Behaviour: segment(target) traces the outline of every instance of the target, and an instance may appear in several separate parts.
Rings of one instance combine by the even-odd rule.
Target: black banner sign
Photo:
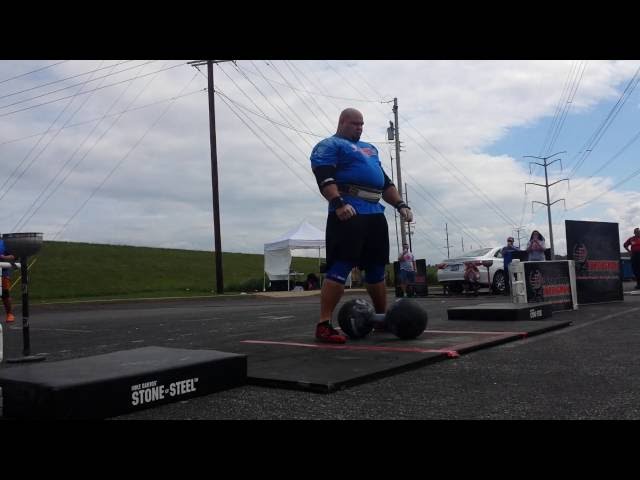
[[[578,303],[583,304],[624,300],[621,273],[619,229],[618,223],[565,220],[568,259],[574,260],[575,264]]]
[[[552,302],[552,311],[569,310],[573,309],[572,294],[569,267],[569,262],[565,261],[545,261],[541,262],[524,262],[525,281],[528,303],[547,302]]]

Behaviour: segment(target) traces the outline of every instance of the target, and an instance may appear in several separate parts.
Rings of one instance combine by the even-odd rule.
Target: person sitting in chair
[[[319,280],[317,276],[313,273],[309,273],[307,277],[305,284],[305,290],[315,290],[319,288]]]
[[[478,293],[480,286],[480,272],[477,265],[473,261],[469,261],[464,263],[465,267],[464,276],[464,284],[466,292],[473,292],[476,297]]]

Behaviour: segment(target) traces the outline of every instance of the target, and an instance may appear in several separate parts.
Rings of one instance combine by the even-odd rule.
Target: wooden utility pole
[[[446,241],[446,247],[445,247],[447,250],[447,258],[450,258],[450,248],[448,230],[448,225],[449,224],[445,223]]]
[[[398,105],[397,98],[394,98],[394,103],[393,110],[395,123],[394,126],[394,133],[395,143],[396,157],[397,179],[397,188],[399,192],[401,200],[403,196],[402,191],[402,187],[403,187],[401,174],[400,151],[399,127],[398,122]],[[403,244],[407,244],[407,237],[405,221],[401,218],[400,224],[401,230],[401,239]]]
[[[211,167],[214,232],[215,252],[216,280],[216,291],[219,295],[224,293],[221,235],[220,222],[219,195],[217,155],[215,118],[215,100],[213,64],[227,61],[229,60],[208,60],[204,61],[189,62],[192,66],[196,67],[207,64],[208,94],[210,133]]]

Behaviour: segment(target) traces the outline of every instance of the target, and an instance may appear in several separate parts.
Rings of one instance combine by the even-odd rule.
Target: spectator
[[[309,273],[307,277],[305,284],[305,290],[315,290],[319,288],[319,280],[317,276],[313,273]]]
[[[510,280],[508,268],[512,260],[512,252],[516,251],[520,251],[520,249],[514,245],[514,237],[507,237],[507,245],[501,249],[503,260],[505,279],[505,294],[509,295],[510,291]]]
[[[11,282],[10,283],[11,269],[7,268],[3,268],[1,273],[2,289],[2,300],[6,315],[6,322],[11,323],[15,321],[15,317],[12,311],[12,306],[10,294]],[[7,253],[5,250],[4,240],[0,239],[0,261],[4,262],[8,262],[15,266],[15,256]]]
[[[415,284],[415,278],[416,270],[415,257],[409,249],[409,244],[403,244],[403,253],[399,257],[399,266],[400,282],[404,297],[408,296],[407,293],[407,288],[409,284]]]
[[[634,228],[634,236],[626,240],[623,245],[626,250],[631,253],[631,263],[635,278],[636,278],[636,289],[640,289],[640,228]]]
[[[479,295],[478,291],[480,287],[480,272],[477,265],[476,265],[475,261],[468,261],[464,263],[465,267],[464,276],[464,287],[467,292],[472,291],[476,297]]]
[[[545,251],[546,247],[544,238],[538,230],[534,230],[531,235],[530,239],[527,246],[528,258],[529,261],[545,261]]]

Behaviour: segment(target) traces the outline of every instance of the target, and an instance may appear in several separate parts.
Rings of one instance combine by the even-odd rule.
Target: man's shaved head
[[[339,119],[339,123],[343,123],[346,119],[354,116],[358,116],[362,119],[362,114],[361,112],[354,108],[345,108],[341,113]]]
[[[346,108],[340,113],[339,122],[337,130],[337,135],[344,137],[353,141],[358,141],[362,133],[363,121],[363,116],[361,112],[353,108]]]

